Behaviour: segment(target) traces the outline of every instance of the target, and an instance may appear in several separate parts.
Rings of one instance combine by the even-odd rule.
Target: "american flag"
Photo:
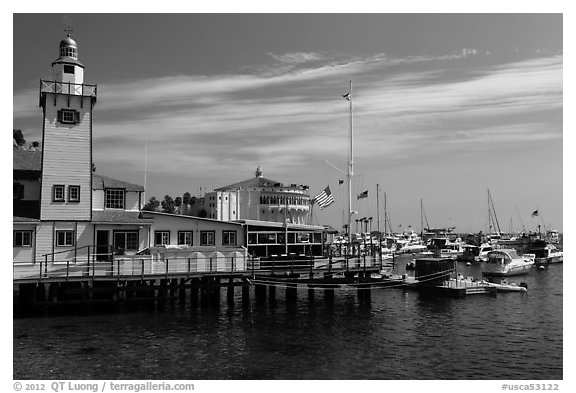
[[[320,206],[321,209],[323,209],[333,203],[334,203],[334,198],[330,190],[330,186],[327,186],[321,193],[314,197],[312,201],[316,203]]]

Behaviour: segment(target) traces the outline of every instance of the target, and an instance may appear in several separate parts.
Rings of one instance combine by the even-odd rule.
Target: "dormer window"
[[[109,209],[125,209],[125,189],[105,189],[105,207]]]

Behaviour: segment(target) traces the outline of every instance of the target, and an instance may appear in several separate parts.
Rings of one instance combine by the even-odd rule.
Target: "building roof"
[[[127,191],[137,191],[143,192],[144,188],[141,186],[104,176],[93,173],[92,182],[92,189],[97,190],[102,189],[113,188],[121,188]]]
[[[292,184],[289,186],[284,186],[284,184],[275,180],[270,179],[263,177],[261,166],[258,166],[255,173],[255,177],[250,179],[235,183],[230,185],[215,189],[215,191],[226,191],[244,189],[255,189],[278,188],[283,188],[293,190],[298,190],[307,189],[307,186],[297,186],[296,184]]]
[[[141,216],[140,212],[134,211],[112,210],[105,210],[101,211],[92,211],[92,223],[104,223],[127,224],[136,224],[140,225],[149,224],[153,222],[153,220],[145,218]]]
[[[34,171],[41,172],[42,155],[42,151],[23,150],[19,149],[13,149],[13,171]],[[105,176],[93,173],[92,184],[92,189],[119,188],[127,189],[125,191],[145,191],[142,186],[115,179]]]
[[[255,177],[250,179],[219,188],[214,191],[223,191],[240,189],[263,188],[275,188],[284,187],[283,183],[277,181],[262,177]]]
[[[171,217],[179,219],[197,220],[201,221],[205,221],[222,224],[242,225],[242,223],[234,221],[223,221],[215,219],[193,216],[178,214],[173,214],[155,211],[142,210],[141,212],[142,216],[151,219],[153,218],[147,215],[154,215]]]
[[[35,218],[23,217],[17,216],[13,216],[13,224],[18,224],[16,223],[25,224],[32,223],[36,223],[40,222],[40,220]]]
[[[246,220],[235,220],[230,222],[239,223],[254,227],[265,227],[284,228],[285,224],[281,222],[277,222],[256,220]],[[288,223],[287,226],[288,229],[295,229],[315,231],[324,231],[326,227],[314,225]]]
[[[25,150],[13,148],[13,170],[26,171],[36,171],[41,172],[42,151]]]

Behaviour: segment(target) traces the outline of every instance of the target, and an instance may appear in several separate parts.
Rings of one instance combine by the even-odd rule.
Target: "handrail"
[[[73,248],[55,252],[52,252],[40,255],[43,257],[45,257],[49,255],[53,255],[70,252],[77,251],[87,248],[88,250],[92,247],[96,247],[98,246],[91,245],[88,245],[77,248]]]
[[[78,95],[87,96],[97,96],[97,85],[93,84],[76,83],[59,81],[44,80],[40,79],[40,93],[58,93]],[[65,88],[62,87],[67,87],[67,92]]]
[[[172,275],[185,275],[189,277],[192,273],[222,274],[245,273],[254,275],[259,272],[281,271],[310,270],[320,268],[325,265],[318,265],[322,260],[303,259],[303,260],[294,259],[287,261],[263,261],[248,255],[240,255],[220,257],[177,257],[162,259],[156,259],[151,256],[141,256],[137,255],[125,256],[118,256],[115,260],[78,262],[72,258],[67,260],[60,264],[46,260],[40,261],[39,266],[15,266],[14,275],[14,280],[58,279],[85,278],[106,277],[104,278],[137,277],[144,278],[162,276],[166,278]],[[366,265],[372,268],[379,267],[377,259],[370,259],[370,263]],[[357,269],[363,266],[358,259]]]

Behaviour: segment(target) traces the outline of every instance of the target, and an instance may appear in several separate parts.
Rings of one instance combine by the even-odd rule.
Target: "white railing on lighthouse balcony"
[[[78,84],[69,82],[49,81],[44,80],[40,80],[40,93],[54,93],[76,95],[92,97],[96,97],[97,93],[97,85],[83,84]]]

